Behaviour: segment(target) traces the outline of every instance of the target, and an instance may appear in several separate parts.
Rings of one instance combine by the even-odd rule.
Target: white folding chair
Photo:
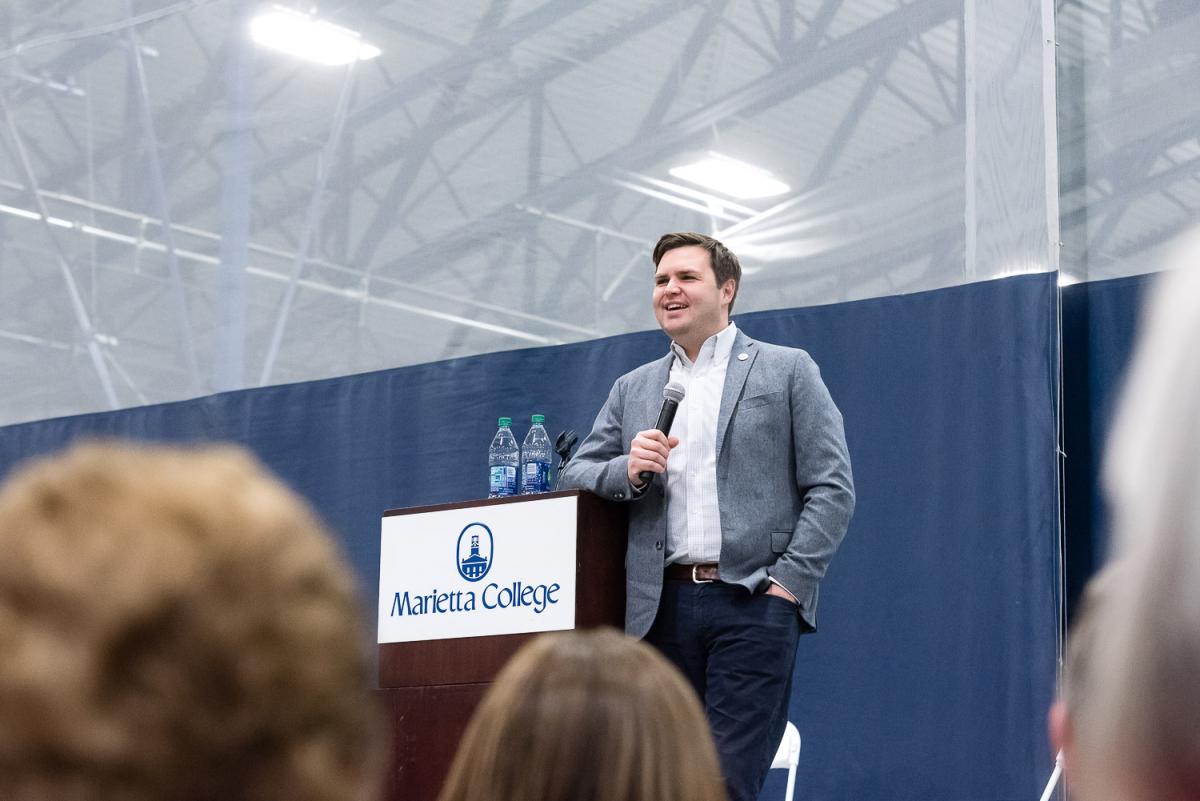
[[[795,725],[789,721],[786,725],[784,733],[778,749],[770,767],[774,769],[788,769],[788,774],[785,801],[793,801],[796,771],[801,749],[801,736]]]

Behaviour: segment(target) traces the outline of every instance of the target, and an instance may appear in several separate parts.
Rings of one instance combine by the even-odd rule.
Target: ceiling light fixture
[[[357,32],[288,8],[276,5],[254,17],[250,24],[251,36],[255,42],[265,47],[284,52],[299,58],[330,66],[343,65],[358,60],[369,60],[381,54],[380,49],[363,41]]]
[[[791,191],[789,186],[773,177],[771,173],[755,166],[717,153],[709,152],[703,159],[689,164],[673,168],[668,171],[672,176],[737,199],[752,199],[778,196]]]

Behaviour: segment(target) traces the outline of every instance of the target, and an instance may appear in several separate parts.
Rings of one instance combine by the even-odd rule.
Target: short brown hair
[[[368,688],[368,652],[355,579],[311,510],[242,450],[228,447],[191,451],[92,444],[31,464],[13,476],[0,493],[0,797],[8,801],[167,801],[265,801],[353,801],[370,784],[376,716]]]
[[[659,239],[653,251],[653,263],[657,268],[664,254],[673,249],[690,246],[699,246],[709,253],[711,265],[718,288],[731,279],[735,282],[734,293],[730,301],[728,310],[731,314],[741,281],[742,271],[738,258],[725,245],[715,238],[695,232],[679,232],[665,234]]]
[[[676,669],[651,647],[611,629],[544,635],[524,647],[507,665],[482,702],[466,732],[439,801],[725,801],[713,740],[696,696]]]

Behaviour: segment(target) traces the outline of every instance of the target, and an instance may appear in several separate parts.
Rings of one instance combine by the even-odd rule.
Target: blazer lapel
[[[716,441],[716,459],[719,463],[727,429],[749,372],[757,356],[756,343],[739,330],[736,337],[727,367],[717,424]],[[744,359],[738,358],[744,353],[748,357]]]
[[[663,401],[662,390],[668,382],[670,377],[670,369],[675,358],[673,352],[670,352],[655,363],[651,381],[643,385],[647,394],[638,399],[638,403],[630,408],[638,408],[643,415],[642,420],[648,420],[644,426],[636,427],[635,430],[645,430],[653,427],[658,417]]]

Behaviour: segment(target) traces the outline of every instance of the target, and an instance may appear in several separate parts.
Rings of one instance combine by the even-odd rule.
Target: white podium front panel
[[[388,643],[574,629],[577,496],[571,496],[492,505],[387,516],[382,519],[378,619],[378,643]]]

